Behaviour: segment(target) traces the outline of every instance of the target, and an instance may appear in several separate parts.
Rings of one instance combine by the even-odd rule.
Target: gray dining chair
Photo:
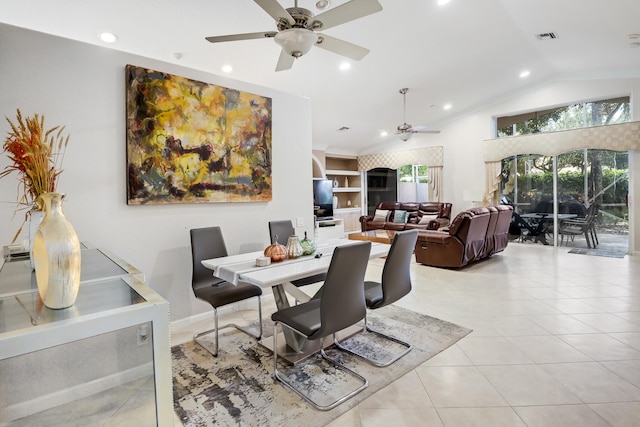
[[[219,346],[219,330],[224,328],[233,327],[259,340],[262,336],[262,313],[261,302],[262,288],[242,281],[236,285],[214,276],[212,271],[202,265],[201,260],[223,257],[228,255],[221,229],[217,227],[211,227],[194,229],[190,230],[192,261],[192,289],[195,297],[212,305],[214,312],[214,328],[194,335],[194,341],[217,358]],[[254,333],[233,323],[219,327],[217,309],[222,306],[242,301],[254,297],[258,297],[258,334]],[[215,335],[215,345],[213,351],[203,344],[201,337],[213,332]]]
[[[321,297],[292,307],[282,309],[272,314],[271,318],[274,322],[274,378],[303,398],[316,408],[322,410],[329,410],[365,389],[368,385],[367,379],[327,355],[323,347],[324,338],[332,335],[335,343],[337,339],[336,333],[359,322],[365,317],[366,311],[363,282],[371,248],[371,242],[360,242],[335,248],[330,264]],[[278,371],[278,325],[292,330],[310,340],[317,340],[320,347],[320,356],[336,368],[359,380],[360,385],[325,404],[315,401],[292,381]]]
[[[269,221],[268,226],[269,224],[270,242],[272,243],[276,242],[286,246],[288,242],[288,238],[292,235],[295,235],[295,228],[294,228],[291,220],[276,220],[274,221]],[[294,280],[291,282],[294,286],[298,287],[316,283],[324,281],[326,277],[326,273],[320,273],[315,275]]]
[[[410,274],[410,265],[412,256],[418,236],[418,229],[396,232],[384,265],[381,282],[371,281],[364,282],[366,307],[373,310],[390,305],[410,293],[412,286]],[[355,355],[378,367],[388,366],[403,357],[411,351],[412,345],[392,336],[370,328],[365,315],[364,324],[365,330],[379,336],[404,346],[406,350],[381,363],[372,357],[345,347],[337,341],[335,345],[342,350]]]

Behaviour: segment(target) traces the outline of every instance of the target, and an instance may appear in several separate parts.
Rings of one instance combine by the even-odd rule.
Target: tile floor
[[[396,304],[474,329],[470,335],[364,401],[332,423],[330,427],[418,426],[510,426],[548,427],[555,426],[640,426],[640,256],[627,256],[622,259],[572,254],[565,248],[554,248],[531,244],[510,244],[503,253],[459,271],[412,264],[413,292]],[[243,307],[242,311],[222,312],[221,321],[242,319],[251,320],[256,314]],[[172,344],[188,341],[193,333],[204,325],[193,324],[193,330],[172,330]],[[371,260],[367,273],[368,279],[379,279],[384,260]],[[273,298],[264,299],[265,314],[273,310]]]

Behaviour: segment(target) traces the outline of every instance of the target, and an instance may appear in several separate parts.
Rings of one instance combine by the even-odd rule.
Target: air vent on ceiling
[[[536,38],[539,40],[549,40],[556,39],[557,37],[556,33],[552,32],[547,32],[549,33],[544,33],[536,34]]]

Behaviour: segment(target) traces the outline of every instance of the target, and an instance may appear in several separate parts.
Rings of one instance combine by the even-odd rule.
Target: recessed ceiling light
[[[388,132],[386,131],[381,131],[380,133],[380,137],[384,137],[388,136]]]
[[[350,63],[345,61],[340,64],[339,69],[344,71],[349,69],[351,68],[351,64]]]
[[[450,0],[438,0],[438,5],[445,5],[445,4],[449,3]]]
[[[113,43],[117,41],[119,39],[118,38],[115,34],[107,32],[103,32],[105,33],[101,33],[100,36],[101,40],[107,43]]]
[[[233,71],[233,69],[231,65],[230,65],[227,64],[222,66],[222,71],[226,73],[229,73]]]
[[[319,10],[326,9],[330,4],[330,0],[318,0],[316,3],[316,8],[321,9]]]
[[[526,70],[525,70],[523,71],[519,74],[520,79],[521,78],[525,78],[529,76],[530,75],[530,71]]]
[[[443,107],[444,110],[450,110],[452,107],[452,105],[450,104],[445,104]]]

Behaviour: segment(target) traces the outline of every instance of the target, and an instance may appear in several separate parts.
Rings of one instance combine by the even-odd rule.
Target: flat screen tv
[[[318,221],[329,220],[333,219],[333,184],[331,180],[319,179],[314,179],[313,184],[314,214]]]

